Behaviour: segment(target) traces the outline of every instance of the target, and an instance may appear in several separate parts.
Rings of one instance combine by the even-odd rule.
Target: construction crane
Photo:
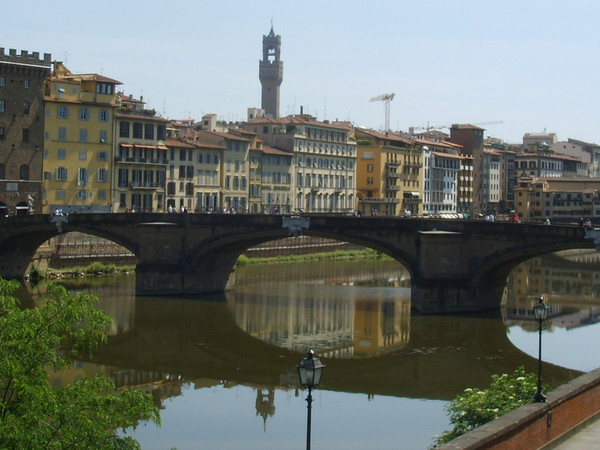
[[[396,94],[392,93],[390,94],[384,94],[371,98],[369,102],[381,101],[385,102],[385,133],[390,133],[390,103],[393,99]]]

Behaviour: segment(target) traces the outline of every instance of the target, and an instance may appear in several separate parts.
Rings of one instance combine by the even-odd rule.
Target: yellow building
[[[65,213],[110,212],[111,206],[111,163],[113,156],[114,131],[113,127],[115,110],[117,106],[116,86],[121,84],[119,81],[96,74],[72,74],[61,62],[55,62],[53,73],[44,83],[45,118],[44,133],[43,190],[43,214],[61,210]]]
[[[422,151],[415,142],[392,133],[386,134],[372,130],[356,129],[354,134],[357,144],[357,160],[356,169],[357,189],[359,200],[358,209],[364,214],[380,214],[390,216],[397,216],[406,214],[415,215],[422,214],[422,198],[423,194],[422,177]]]

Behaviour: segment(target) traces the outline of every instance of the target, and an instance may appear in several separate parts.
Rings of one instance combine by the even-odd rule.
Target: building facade
[[[111,189],[114,136],[114,115],[118,105],[116,87],[121,82],[98,74],[72,74],[61,62],[55,62],[52,74],[45,80],[44,87],[45,113],[44,136],[45,140],[43,170],[44,201],[42,212],[47,213],[61,210],[66,213],[85,212],[111,212]]]
[[[454,124],[450,129],[450,142],[461,146],[463,154],[472,158],[472,182],[471,186],[472,192],[472,197],[471,211],[463,211],[472,215],[483,213],[483,159],[484,137],[484,129],[477,126],[466,124]]]
[[[164,210],[165,206],[166,172],[168,161],[168,149],[166,145],[166,136],[167,120],[156,116],[155,110],[145,110],[143,100],[139,100],[119,94],[120,107],[115,112],[115,140],[114,163],[112,174],[112,212],[134,211],[147,212],[160,212]]]
[[[405,138],[395,133],[382,133],[371,130],[357,128],[354,132],[354,137],[357,143],[356,177],[357,182],[358,210],[363,214],[371,215],[380,214],[390,216],[411,215],[418,215],[422,213],[423,191],[422,178],[423,150],[415,141]]]
[[[285,152],[293,154],[293,162],[292,189],[295,194],[292,198],[291,211],[301,209],[307,212],[323,212],[334,213],[354,211],[356,207],[355,167],[356,163],[356,142],[350,138],[352,129],[344,125],[321,122],[308,115],[301,114],[277,119],[258,119],[248,122],[247,129],[255,133],[266,145]]]
[[[44,81],[51,73],[51,54],[44,54],[41,59],[39,53],[23,51],[19,54],[11,48],[6,55],[4,48],[0,48],[0,216],[33,212],[40,212],[43,198],[42,184],[44,143],[44,100],[42,92]]]
[[[593,220],[597,222],[600,217],[600,180],[596,179],[576,178],[550,178],[522,177],[515,189],[515,211],[524,221],[543,221],[547,220],[561,222],[576,222],[583,218]]]

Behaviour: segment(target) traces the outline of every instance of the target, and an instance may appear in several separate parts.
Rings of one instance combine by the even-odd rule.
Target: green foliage
[[[128,390],[116,391],[111,380],[98,376],[91,379],[83,379],[60,389],[52,389],[45,369],[60,369],[69,366],[76,357],[87,355],[107,338],[105,332],[111,318],[96,308],[97,298],[81,293],[71,296],[62,285],[50,284],[47,297],[38,308],[21,309],[18,300],[11,295],[19,285],[17,282],[0,279],[0,449],[140,448],[136,440],[117,436],[116,429],[135,426],[139,420],[159,421],[159,410],[148,394]]]
[[[328,252],[320,252],[304,254],[293,254],[273,257],[255,258],[251,258],[241,254],[236,263],[239,266],[258,264],[269,264],[299,262],[314,261],[339,260],[368,259],[374,259],[379,260],[387,258],[391,260],[389,256],[383,254],[372,249],[364,248],[365,249],[345,250],[336,250]]]
[[[511,374],[493,375],[490,387],[486,389],[469,388],[459,395],[445,408],[450,415],[450,420],[454,427],[451,431],[446,431],[437,437],[435,447],[443,444],[501,416],[510,411],[532,401],[537,389],[537,375],[530,373],[526,373],[522,365]]]

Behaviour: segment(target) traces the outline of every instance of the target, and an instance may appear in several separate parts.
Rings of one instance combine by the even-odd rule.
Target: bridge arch
[[[303,234],[344,241],[371,248],[391,256],[409,271],[411,278],[411,300],[413,310],[423,313],[452,313],[498,309],[507,274],[518,263],[535,255],[572,248],[594,248],[593,240],[587,238],[584,228],[575,226],[519,224],[470,220],[375,217],[359,217],[312,214],[304,218],[311,222],[301,230]],[[44,215],[11,216],[3,220],[0,229],[0,275],[9,278],[22,278],[38,247],[45,241],[61,232],[78,231],[107,239],[131,251],[138,259],[136,270],[136,292],[140,295],[178,295],[221,292],[225,289],[236,260],[246,249],[259,243],[289,236],[291,229],[285,228],[287,220],[298,219],[290,216],[257,214],[207,214],[123,213],[103,214],[72,214],[58,224],[58,218]]]

